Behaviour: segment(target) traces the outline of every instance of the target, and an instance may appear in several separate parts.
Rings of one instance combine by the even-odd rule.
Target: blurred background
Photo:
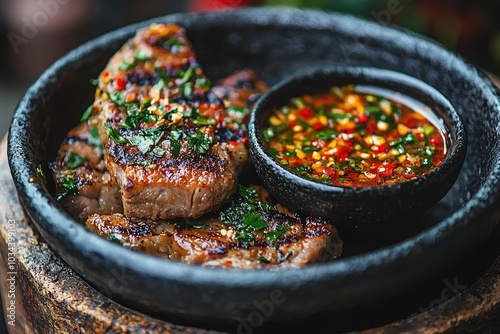
[[[500,13],[500,1],[482,0],[471,1],[463,0],[310,0],[189,0],[183,1],[151,0],[145,1],[127,0],[0,0],[0,75],[0,136],[6,133],[13,110],[27,87],[55,60],[73,48],[92,38],[119,27],[146,19],[175,12],[190,11],[227,10],[244,6],[291,6],[316,8],[348,13],[384,23],[396,24],[437,40],[449,48],[455,50],[474,63],[494,73],[500,74],[500,20],[497,19]]]

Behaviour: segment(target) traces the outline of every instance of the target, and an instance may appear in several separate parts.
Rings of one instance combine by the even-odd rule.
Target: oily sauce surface
[[[446,131],[443,126],[439,126],[439,121],[429,108],[415,100],[390,91],[383,95],[370,93],[370,89],[360,90],[355,86],[331,87],[330,93],[300,96],[291,100],[287,105],[272,113],[263,132],[270,153],[286,168],[304,177],[316,180],[324,183],[347,187],[369,187],[389,185],[407,181],[429,173],[442,163],[446,155]],[[374,89],[374,93],[386,90]],[[395,100],[387,96],[399,96]],[[409,105],[414,106],[420,110],[412,109]]]

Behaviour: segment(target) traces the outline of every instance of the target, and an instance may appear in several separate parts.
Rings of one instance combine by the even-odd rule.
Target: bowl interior
[[[275,289],[286,293],[286,302],[275,306],[275,311],[267,320],[286,320],[355,307],[397,292],[431,275],[456,259],[459,253],[488,235],[500,216],[499,196],[500,162],[499,136],[500,110],[497,90],[474,67],[434,43],[401,31],[349,17],[313,11],[271,9],[265,8],[222,13],[173,15],[121,29],[91,42],[70,53],[55,64],[34,83],[17,108],[9,134],[9,163],[22,203],[45,239],[69,265],[94,286],[129,306],[151,314],[190,322],[227,321],[250,314],[255,308],[254,301],[266,300]],[[242,68],[252,68],[271,86],[290,75],[322,66],[341,65],[371,66],[406,73],[431,85],[452,103],[462,118],[470,140],[464,166],[457,181],[445,197],[420,219],[421,224],[398,240],[374,240],[368,244],[346,243],[346,256],[339,261],[295,270],[242,272],[208,269],[174,263],[124,249],[92,234],[67,215],[51,196],[54,188],[28,182],[39,164],[45,166],[56,156],[57,148],[67,131],[77,123],[81,114],[92,101],[94,88],[88,82],[89,78],[96,77],[111,55],[140,27],[154,22],[177,22],[187,29],[189,37],[208,76],[215,80]]]
[[[413,98],[427,107],[437,118],[434,122],[436,126],[444,131],[448,151],[443,162],[433,173],[438,172],[442,175],[431,177],[423,176],[417,179],[402,184],[405,191],[409,191],[417,183],[438,181],[449,168],[449,164],[458,164],[460,169],[465,155],[467,139],[462,120],[450,102],[441,94],[432,87],[417,79],[401,73],[370,67],[361,67],[343,66],[341,67],[329,67],[318,70],[313,70],[309,73],[289,77],[271,88],[256,104],[250,119],[250,138],[255,141],[255,145],[259,146],[259,150],[255,150],[255,154],[264,154],[273,161],[272,167],[288,171],[291,182],[298,182],[300,186],[318,187],[321,191],[342,193],[346,191],[359,192],[369,192],[376,189],[380,190],[381,187],[369,188],[358,188],[327,185],[318,181],[305,178],[290,172],[275,160],[269,152],[267,144],[262,133],[272,112],[288,103],[292,98],[308,94],[325,93],[333,86],[358,85],[386,89],[392,92]],[[394,189],[399,188],[399,184],[385,187]]]
[[[451,104],[445,97],[430,86],[419,80],[401,73],[369,67],[331,67],[287,79],[273,87],[258,101],[251,115],[249,128],[250,136],[250,151],[257,172],[270,192],[285,206],[296,208],[298,212],[330,219],[348,241],[357,240],[396,240],[422,226],[420,216],[439,201],[452,186],[458,176],[464,160],[467,140],[461,119]],[[438,117],[439,127],[445,128],[449,151],[441,165],[430,173],[413,180],[387,186],[357,188],[330,185],[298,175],[280,164],[270,153],[262,132],[271,113],[286,104],[292,98],[308,94],[328,92],[332,86],[354,85],[370,86],[388,90],[412,98],[428,107],[433,116]]]

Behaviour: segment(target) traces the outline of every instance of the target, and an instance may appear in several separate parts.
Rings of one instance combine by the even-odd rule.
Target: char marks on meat
[[[94,104],[85,114],[83,122],[70,131],[60,147],[56,161],[51,164],[58,199],[71,215],[85,223],[88,229],[105,238],[129,248],[181,262],[213,267],[254,268],[298,267],[310,263],[331,260],[341,255],[343,245],[336,230],[330,223],[318,218],[300,216],[277,204],[273,204],[268,193],[262,187],[238,185],[238,176],[246,164],[248,156],[245,144],[247,140],[246,126],[251,107],[268,88],[252,71],[243,70],[223,79],[214,87],[205,78],[183,29],[175,25],[155,25],[142,30],[117,53],[100,76]]]
[[[120,214],[88,217],[87,228],[99,235],[133,250],[167,258],[174,261],[213,267],[227,267],[245,269],[271,267],[297,267],[316,262],[337,258],[342,253],[342,243],[335,228],[329,223],[319,218],[305,217],[290,213],[279,206],[269,202],[269,196],[262,187],[254,187],[258,196],[254,196],[253,211],[246,213],[247,225],[242,222],[229,222],[223,215],[233,214],[234,207],[247,202],[249,188],[243,187],[245,199],[240,195],[234,197],[230,205],[222,209],[218,213],[192,220],[154,221],[147,219],[128,218]],[[250,221],[248,215],[258,219]]]
[[[108,172],[104,161],[103,150],[97,128],[96,111],[89,118],[70,130],[60,147],[58,155],[55,162],[51,164],[55,181],[57,185],[57,196],[61,198],[61,203],[71,215],[80,221],[84,223],[91,214],[108,215],[115,213],[123,213],[120,190]],[[252,104],[249,99],[255,100],[267,90],[267,86],[250,70],[244,70],[235,73],[221,80],[212,89],[215,95],[225,103],[229,111],[229,116],[232,122],[238,122],[247,117]],[[228,136],[245,136],[245,124],[241,124],[239,130],[216,129],[218,135],[224,133]],[[84,159],[83,163],[69,167],[66,162],[71,151],[80,159]],[[249,83],[242,87],[231,86],[237,82],[236,77]],[[67,188],[68,184],[76,186],[76,191],[72,193]],[[245,109],[232,112],[233,108],[241,108],[241,106],[249,106]],[[142,75],[135,80],[151,80]],[[176,163],[171,159],[169,163]],[[230,142],[230,137],[225,139]],[[201,162],[196,158],[197,163]]]
[[[92,126],[93,120],[81,123],[70,131],[60,147],[57,159],[51,165],[56,186],[57,197],[68,212],[79,221],[84,222],[91,214],[103,214],[122,213],[123,209],[119,189],[107,171],[103,158],[102,148],[96,126]]]
[[[179,217],[195,218],[216,209],[229,200],[236,190],[239,174],[248,159],[245,133],[241,131],[239,124],[231,121],[224,103],[211,93],[209,80],[205,77],[183,29],[175,25],[156,25],[139,31],[132,41],[126,44],[110,61],[99,79],[99,88],[96,94],[95,107],[98,111],[99,127],[107,167],[110,174],[116,181],[120,190],[125,216],[130,217],[157,219],[169,219]],[[235,134],[228,137],[215,136],[219,132]]]

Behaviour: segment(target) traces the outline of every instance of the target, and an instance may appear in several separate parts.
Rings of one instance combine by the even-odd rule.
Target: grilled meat
[[[55,162],[51,164],[56,185],[57,198],[69,213],[78,220],[85,222],[90,215],[96,213],[101,214],[122,213],[123,209],[119,189],[107,171],[103,158],[102,148],[97,128],[92,126],[91,121],[81,123],[69,132],[66,138],[60,146],[58,156]]]
[[[304,217],[284,211],[278,206],[273,206],[266,191],[260,187],[253,188],[240,186],[240,194],[234,197],[230,205],[226,206],[217,213],[199,219],[180,221],[152,221],[148,219],[128,218],[120,214],[100,216],[96,214],[88,218],[86,225],[88,229],[103,237],[136,251],[140,251],[170,259],[170,260],[212,267],[228,267],[246,269],[272,267],[296,267],[315,262],[337,258],[342,252],[342,242],[333,226],[319,218]]]
[[[70,131],[60,147],[58,156],[55,162],[51,164],[57,186],[57,195],[60,199],[62,204],[72,216],[84,223],[91,214],[108,215],[115,213],[123,213],[123,207],[121,201],[120,190],[108,172],[104,161],[103,150],[97,129],[97,116],[93,115]],[[221,80],[211,89],[228,107],[230,117],[232,121],[239,122],[246,118],[252,105],[268,88],[251,70],[244,70],[235,73]],[[234,131],[226,131],[222,133],[223,128],[216,134],[229,136],[233,135]],[[73,162],[68,163],[68,158]],[[76,164],[75,160],[82,163]]]
[[[256,74],[250,70],[241,70],[219,81],[219,84],[213,88],[212,92],[220,99],[226,101],[226,105],[230,116],[234,121],[245,124],[248,123],[248,118],[252,107],[259,98],[263,94],[268,90],[268,86],[263,81],[259,80]]]
[[[86,223],[87,228],[101,236],[129,248],[178,261],[212,267],[255,268],[298,267],[310,263],[329,260],[340,256],[343,245],[333,225],[318,218],[302,217],[271,201],[268,193],[261,187],[240,185],[238,194],[232,195],[238,187],[238,175],[247,161],[246,140],[246,123],[251,106],[267,88],[251,71],[239,71],[211,89],[181,28],[175,25],[156,25],[141,31],[113,57],[99,79],[99,85],[89,119],[71,130],[61,147],[56,161],[51,165],[56,183],[58,197],[71,214]]]
[[[179,217],[195,218],[216,209],[229,200],[236,190],[240,171],[248,159],[245,133],[235,122],[231,122],[223,102],[210,92],[209,81],[203,74],[183,29],[175,25],[156,25],[142,30],[116,54],[112,58],[99,78],[99,88],[96,93],[95,107],[98,113],[100,135],[104,148],[104,154],[108,170],[119,186],[125,215],[131,217],[158,219],[169,219]]]

